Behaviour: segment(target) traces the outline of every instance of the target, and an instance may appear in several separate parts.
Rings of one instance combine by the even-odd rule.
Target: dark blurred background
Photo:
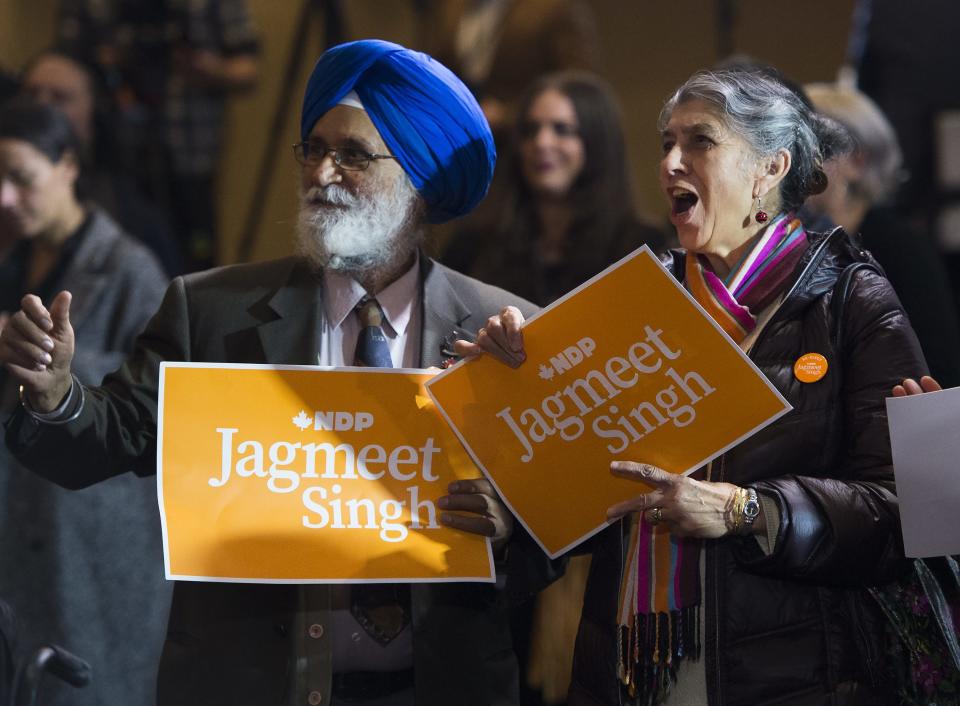
[[[624,109],[628,143],[639,203],[656,220],[666,213],[655,184],[659,145],[655,122],[660,106],[672,89],[699,68],[708,66],[731,53],[744,53],[775,65],[800,83],[833,80],[845,59],[855,0],[808,0],[802,4],[786,0],[683,0],[676,2],[585,0],[582,4],[592,11],[599,40],[596,55],[598,72],[612,84]],[[287,146],[296,141],[301,87],[327,36],[323,23],[330,3],[320,0],[248,0],[260,37],[260,72],[255,90],[230,99],[220,170],[217,205],[220,239],[217,259],[221,264],[235,261],[282,84],[296,30],[306,1],[314,8],[312,24],[284,124],[286,133],[277,141],[280,146],[250,257],[259,260],[291,252],[297,171]],[[440,26],[429,0],[349,0],[340,4],[345,39],[380,37],[418,48],[432,46]],[[0,67],[13,72],[54,40],[58,0],[8,0],[0,4]]]

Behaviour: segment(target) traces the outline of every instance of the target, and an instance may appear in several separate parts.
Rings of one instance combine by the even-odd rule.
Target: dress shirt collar
[[[406,272],[375,296],[384,315],[385,321],[396,335],[404,335],[411,319],[414,306],[419,302],[419,253],[413,263]],[[335,328],[339,328],[361,300],[367,293],[363,286],[351,277],[329,270],[324,270],[323,278],[324,286],[324,303],[325,313],[328,323]]]

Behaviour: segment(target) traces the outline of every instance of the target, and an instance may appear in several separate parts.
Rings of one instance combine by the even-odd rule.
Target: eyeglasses
[[[307,142],[301,142],[292,146],[296,160],[303,166],[314,167],[318,166],[327,154],[331,154],[335,165],[345,170],[367,170],[372,160],[395,159],[392,155],[370,153],[354,148],[332,147],[325,147],[319,144]]]

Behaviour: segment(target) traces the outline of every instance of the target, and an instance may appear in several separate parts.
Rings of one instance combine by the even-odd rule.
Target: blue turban
[[[351,91],[356,91],[367,113],[390,151],[404,170],[427,205],[427,222],[441,223],[471,211],[486,194],[493,174],[496,152],[489,125],[471,92],[451,71],[427,55],[383,40],[362,40],[339,45],[325,52],[316,63],[306,87],[301,116],[301,138],[306,141],[316,121]]]

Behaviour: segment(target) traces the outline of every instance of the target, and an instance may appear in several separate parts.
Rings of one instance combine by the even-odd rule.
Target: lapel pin
[[[472,338],[465,334],[457,331],[452,331],[440,342],[440,352],[444,358],[452,358],[456,360],[459,359],[454,348],[454,342],[459,339],[472,340]]]
[[[793,367],[795,377],[802,383],[813,383],[819,381],[826,375],[828,368],[828,361],[824,356],[818,353],[806,353],[798,358]]]

